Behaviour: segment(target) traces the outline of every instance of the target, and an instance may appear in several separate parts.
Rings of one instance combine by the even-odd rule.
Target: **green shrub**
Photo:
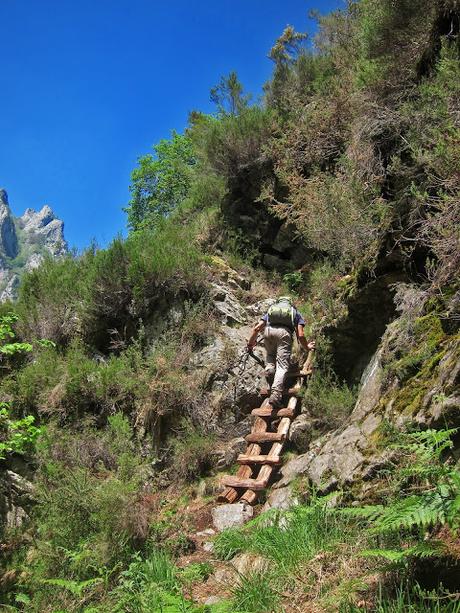
[[[177,438],[173,439],[172,445],[174,458],[173,463],[174,470],[178,477],[186,481],[195,480],[207,473],[212,468],[212,454],[215,444],[215,436],[209,433],[205,433],[196,428],[191,421],[184,421],[182,424],[182,431]]]
[[[125,241],[117,237],[107,249],[89,249],[81,257],[69,256],[61,260],[47,259],[43,265],[25,276],[18,303],[18,310],[23,322],[20,328],[22,335],[32,338],[47,338],[61,345],[66,345],[74,338],[84,339],[91,346],[104,350],[109,348],[114,332],[126,344],[137,332],[140,319],[149,314],[153,304],[166,311],[165,298],[179,295],[183,292],[196,293],[203,283],[204,274],[201,268],[201,253],[191,228],[171,217],[158,223],[156,228],[132,233]]]
[[[344,383],[340,383],[332,372],[327,370],[322,372],[317,370],[311,378],[305,391],[303,397],[303,405],[310,415],[320,421],[319,429],[334,429],[342,425],[351,413],[356,401],[356,389],[352,389]]]
[[[178,572],[171,560],[165,553],[153,549],[146,558],[142,558],[139,554],[135,554],[128,568],[121,573],[119,584],[112,592],[108,599],[112,604],[111,611],[122,613],[143,613],[147,611],[160,611],[166,613],[197,613],[204,609],[196,607],[184,598],[178,577]]]

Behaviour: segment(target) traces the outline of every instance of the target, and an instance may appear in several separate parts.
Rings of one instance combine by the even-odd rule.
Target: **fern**
[[[354,517],[365,519],[373,524],[369,532],[375,534],[397,533],[402,530],[409,531],[414,528],[424,529],[447,523],[451,527],[455,527],[459,524],[460,512],[460,475],[456,467],[442,460],[443,453],[453,446],[452,437],[458,429],[435,430],[430,429],[400,436],[400,442],[395,446],[407,454],[402,466],[394,473],[390,484],[398,497],[387,505],[378,505],[347,509],[342,511]],[[404,497],[404,486],[410,486],[412,493]]]
[[[81,597],[82,594],[89,588],[97,585],[102,582],[102,578],[95,578],[79,582],[71,580],[57,578],[43,580],[43,583],[57,587],[67,590],[77,597]]]
[[[374,521],[380,517],[382,513],[386,509],[381,505],[367,505],[362,507],[347,507],[342,509],[341,508],[339,512],[344,515],[359,519],[366,519],[370,521]]]
[[[436,556],[441,556],[444,552],[443,548],[436,542],[422,542],[410,547],[403,549],[377,549],[365,550],[361,552],[361,555],[365,557],[382,557],[392,563],[401,563],[413,557],[424,558],[430,558]]]

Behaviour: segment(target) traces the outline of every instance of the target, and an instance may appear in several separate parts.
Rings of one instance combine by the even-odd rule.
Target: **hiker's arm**
[[[313,340],[308,341],[305,336],[304,333],[304,325],[299,324],[298,323],[296,332],[297,334],[297,338],[300,345],[307,351],[311,350],[315,348],[315,341]]]
[[[265,328],[265,321],[261,320],[261,321],[257,323],[254,327],[250,337],[247,342],[247,347],[248,351],[252,351],[256,345],[257,339],[258,334]]]

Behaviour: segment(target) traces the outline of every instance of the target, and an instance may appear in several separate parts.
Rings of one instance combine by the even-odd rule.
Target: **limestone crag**
[[[18,253],[18,242],[14,223],[9,206],[7,192],[1,188],[0,193],[0,241],[1,239],[0,250],[3,255],[9,258],[15,258]]]
[[[0,301],[14,300],[17,296],[21,276],[24,271],[30,271],[40,265],[46,253],[50,253],[54,257],[60,257],[69,251],[64,236],[64,222],[56,218],[51,208],[45,205],[38,213],[29,207],[22,216],[16,217],[12,214],[9,204],[7,192],[0,188]]]

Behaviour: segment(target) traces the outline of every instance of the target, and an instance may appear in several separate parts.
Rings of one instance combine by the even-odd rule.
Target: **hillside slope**
[[[235,73],[223,78],[212,94],[218,105],[215,116],[192,112],[187,130],[157,144],[133,171],[128,217],[131,232],[126,240],[116,238],[108,248],[50,260],[25,275],[14,314],[2,318],[4,341],[12,333],[20,343],[3,352],[0,388],[7,405],[2,408],[2,499],[5,571],[1,580],[5,605],[32,612],[195,611],[262,613],[274,611],[458,611],[460,496],[459,457],[460,397],[459,288],[460,156],[460,9],[456,0],[386,2],[362,0],[320,19],[314,51],[304,45],[305,36],[287,27],[269,53],[275,67],[262,104],[250,106]],[[262,372],[257,362],[242,361],[250,328],[275,296],[291,293],[317,343],[315,372],[302,396],[301,411],[292,426],[283,466],[253,510],[232,506],[226,531],[215,518],[223,472],[232,472],[252,422],[250,411],[261,403]]]

